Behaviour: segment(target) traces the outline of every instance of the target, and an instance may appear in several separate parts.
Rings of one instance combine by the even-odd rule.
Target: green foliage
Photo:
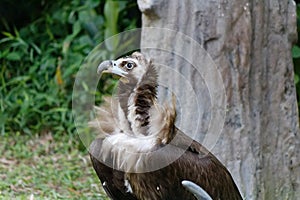
[[[75,131],[75,127],[73,122],[71,109],[72,105],[72,92],[75,76],[84,59],[93,48],[107,37],[124,30],[134,28],[138,21],[139,15],[134,17],[130,16],[132,12],[138,14],[135,1],[89,0],[85,1],[77,0],[65,1],[55,1],[47,3],[38,18],[21,28],[3,31],[0,41],[0,63],[1,67],[0,72],[0,126],[1,134],[12,133],[21,133],[32,134],[46,132],[50,131],[54,133],[71,133]],[[109,50],[114,50],[120,41],[114,41],[113,44],[107,44]],[[100,93],[97,93],[97,100],[101,99]],[[104,94],[110,90],[100,91]]]
[[[298,38],[298,40],[297,44],[293,46],[292,51],[293,60],[294,64],[295,80],[297,94],[298,104],[298,110],[300,110],[300,75],[300,41]],[[298,37],[299,39],[300,37],[300,4],[297,4],[297,23]]]

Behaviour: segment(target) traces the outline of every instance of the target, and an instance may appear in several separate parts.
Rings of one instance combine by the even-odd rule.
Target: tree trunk
[[[167,31],[149,31],[145,28],[142,34],[142,51],[156,62],[172,67],[191,83],[192,89],[201,104],[197,108],[197,104],[188,100],[190,93],[177,79],[180,75],[171,75],[161,67],[160,78],[168,87],[179,88],[175,96],[183,96],[178,106],[190,110],[180,112],[181,125],[186,132],[190,133],[190,124],[184,128],[184,124],[200,118],[201,122],[198,132],[197,139],[203,142],[205,133],[209,128],[223,122],[215,119],[219,114],[214,114],[213,101],[210,92],[222,93],[219,83],[220,79],[226,91],[224,96],[220,95],[220,99],[224,98],[224,105],[226,109],[217,107],[225,112],[224,126],[217,143],[211,151],[229,168],[245,199],[295,199],[300,197],[300,145],[298,116],[291,50],[292,43],[296,41],[296,14],[294,1],[268,0],[257,1],[243,0],[201,0],[138,0],[139,7],[143,14],[143,27],[167,28],[187,35],[199,43],[209,54],[217,67],[218,72],[204,73],[197,77],[187,60],[193,59],[207,66],[202,66],[202,70],[210,69],[208,58],[202,55],[195,55],[197,46],[191,46],[192,50],[185,44],[181,52],[185,57],[176,56],[171,50],[177,51],[178,34],[168,35]],[[169,51],[155,49],[160,49],[168,45]],[[188,115],[195,112],[197,109],[197,115]],[[165,96],[162,91],[161,96]]]

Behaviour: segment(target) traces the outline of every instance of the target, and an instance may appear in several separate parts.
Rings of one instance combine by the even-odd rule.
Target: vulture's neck
[[[148,126],[150,122],[151,117],[150,110],[155,103],[157,98],[157,74],[154,68],[150,69],[142,77],[139,81],[134,79],[133,78],[129,80],[129,83],[120,83],[119,97],[121,108],[122,108],[129,123],[129,125],[134,135],[147,135],[149,134],[148,130]]]

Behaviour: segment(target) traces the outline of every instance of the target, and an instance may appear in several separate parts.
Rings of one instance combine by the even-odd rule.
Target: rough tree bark
[[[291,55],[291,46],[296,39],[296,21],[295,4],[293,0],[264,0],[260,1],[240,0],[152,0],[138,0],[139,7],[143,14],[142,17],[143,27],[168,28],[188,35],[201,44],[204,49],[208,51],[221,73],[225,85],[227,106],[224,127],[221,137],[212,151],[230,170],[245,199],[295,199],[300,197],[300,143],[297,104],[293,79],[293,65]],[[170,53],[143,50],[149,57],[153,57],[156,62],[164,63],[178,70],[194,83],[193,87],[201,98],[201,106],[198,117],[202,119],[200,134],[206,131],[210,116],[209,97],[203,84],[199,84],[202,80],[193,80],[193,75],[185,70],[184,61]],[[141,47],[150,45],[158,48],[165,43],[171,44],[175,42],[172,38],[166,38],[162,32],[151,33],[143,32]],[[180,87],[180,83],[176,82],[173,78],[162,72],[159,74],[171,84]],[[197,138],[201,140],[201,135]]]

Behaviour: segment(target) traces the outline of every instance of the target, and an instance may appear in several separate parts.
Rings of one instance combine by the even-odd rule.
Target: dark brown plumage
[[[156,100],[157,74],[154,65],[139,53],[135,53],[130,57],[122,58],[116,61],[107,61],[99,66],[100,71],[112,73],[121,76],[118,95],[117,99],[107,99],[105,104],[98,109],[97,119],[90,123],[99,133],[99,138],[94,140],[90,147],[90,153],[93,166],[109,198],[117,200],[130,199],[196,199],[194,195],[184,188],[181,183],[184,180],[190,180],[203,188],[213,199],[238,200],[242,198],[230,174],[220,161],[200,144],[187,136],[175,126],[176,113],[174,104],[170,106],[159,106]]]

